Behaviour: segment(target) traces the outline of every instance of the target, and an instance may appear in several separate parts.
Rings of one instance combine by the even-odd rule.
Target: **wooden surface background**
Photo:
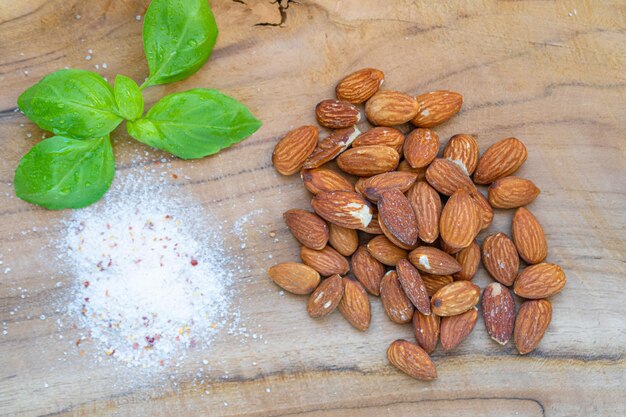
[[[120,72],[140,81],[147,73],[141,42],[141,20],[149,1],[132,0],[0,0],[0,254],[10,273],[0,275],[0,320],[7,322],[8,335],[0,335],[0,416],[90,416],[94,415],[163,416],[390,416],[417,415],[486,416],[626,416],[626,110],[626,3],[622,1],[465,1],[461,2],[346,0],[293,1],[213,0],[220,33],[216,49],[206,68],[182,83],[148,89],[145,99],[150,103],[166,93],[198,86],[217,87],[247,103],[265,124],[252,138],[218,156],[193,163],[193,178],[176,191],[192,195],[214,214],[230,221],[254,210],[261,210],[247,230],[248,244],[242,256],[252,273],[237,279],[242,315],[258,326],[265,342],[236,343],[216,338],[211,352],[210,395],[191,383],[198,361],[178,368],[179,386],[164,386],[146,377],[133,389],[106,362],[96,367],[88,359],[72,354],[61,360],[68,344],[59,342],[51,300],[63,296],[63,290],[52,285],[58,267],[43,249],[54,236],[43,227],[57,225],[69,213],[44,211],[14,198],[11,181],[18,160],[43,134],[15,109],[18,94],[47,73],[67,66],[92,70],[95,63],[108,63],[100,72],[111,79]],[[418,93],[438,88],[460,91],[466,100],[459,116],[436,130],[444,140],[461,131],[477,135],[481,149],[504,137],[517,136],[527,144],[530,156],[519,174],[531,178],[543,191],[531,207],[545,227],[549,243],[549,260],[563,265],[569,280],[566,289],[554,299],[554,320],[538,350],[524,358],[516,355],[513,346],[502,348],[489,340],[481,322],[461,346],[445,356],[439,348],[434,355],[440,377],[430,384],[410,379],[388,365],[384,350],[395,337],[412,338],[410,327],[391,324],[375,301],[371,330],[362,334],[351,328],[338,313],[318,322],[307,318],[304,298],[280,294],[264,273],[271,263],[297,259],[298,248],[280,219],[283,210],[307,206],[309,198],[297,177],[282,178],[271,168],[270,155],[277,138],[291,127],[314,121],[313,106],[332,94],[335,82],[344,75],[366,65],[386,71],[386,88]],[[119,175],[140,168],[129,159],[131,144],[118,132],[115,149]],[[508,230],[511,212],[501,211],[490,230]],[[191,164],[176,160],[174,166],[191,173]],[[483,287],[489,280],[482,268],[476,281]],[[19,298],[18,286],[29,290],[27,302]],[[268,230],[277,230],[278,243],[268,237]],[[224,236],[228,243],[237,243],[237,236]]]

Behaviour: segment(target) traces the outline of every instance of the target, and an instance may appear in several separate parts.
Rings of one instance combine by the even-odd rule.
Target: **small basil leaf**
[[[134,120],[142,116],[144,108],[144,103],[141,91],[135,81],[123,75],[117,75],[115,80],[114,91],[114,95],[119,115],[128,120]]]
[[[36,84],[25,91],[18,99],[18,105],[25,115],[43,129],[51,131],[58,135],[63,135],[78,138],[90,138],[104,136],[117,127],[122,120],[116,113],[116,107],[112,88],[100,75],[89,71],[70,69],[57,71],[46,76]]]
[[[152,0],[144,18],[143,32],[144,48],[150,72],[149,78],[142,87],[179,81],[193,74],[200,69],[208,59],[215,44],[218,32],[217,25],[213,14],[206,0],[186,0],[182,1],[160,0]]]
[[[22,158],[15,172],[14,184],[17,197],[27,201],[51,209],[78,208],[87,206],[99,200],[109,188],[114,176],[114,158],[111,144],[108,135],[103,137],[80,140],[57,136],[52,137],[37,144]]]
[[[195,89],[184,92],[173,94],[165,97],[155,104],[148,112],[145,117],[127,124],[128,132],[134,138],[153,147],[164,150],[184,159],[200,158],[215,153],[244,139],[253,133],[261,126],[261,122],[245,106],[234,99],[215,90],[203,89]]]

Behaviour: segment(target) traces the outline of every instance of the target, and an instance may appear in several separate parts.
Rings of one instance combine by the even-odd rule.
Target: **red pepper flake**
[[[198,265],[198,261],[195,259],[193,258],[192,257],[190,262],[192,266],[196,266]]]
[[[87,280],[83,282],[84,287],[86,288],[90,286],[90,281]]]
[[[140,345],[136,342],[134,342],[132,346],[134,350],[138,350],[139,346]]]
[[[173,172],[172,176],[174,179],[178,179],[178,175],[174,173]]]

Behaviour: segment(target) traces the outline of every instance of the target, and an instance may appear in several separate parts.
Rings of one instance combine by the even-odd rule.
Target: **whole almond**
[[[431,313],[430,305],[430,301],[427,289],[417,269],[406,259],[400,259],[397,264],[397,271],[400,283],[406,295],[416,308],[422,313],[427,315]]]
[[[427,166],[436,158],[440,144],[438,135],[432,130],[425,128],[417,128],[410,132],[407,136],[403,146],[404,156],[410,165],[414,168],[422,168]]]
[[[472,175],[477,165],[479,150],[478,144],[475,138],[468,134],[457,134],[450,138],[443,151],[443,158],[447,159],[457,164],[463,171],[467,175]]]
[[[436,348],[439,336],[440,320],[439,316],[433,314],[425,315],[416,310],[413,315],[412,323],[414,332],[418,345],[424,349],[428,354],[432,353]]]
[[[440,331],[441,343],[444,351],[448,351],[453,349],[456,347],[471,333],[475,326],[478,318],[478,311],[475,306],[462,314],[451,316],[441,318],[441,327]]]
[[[531,352],[536,349],[544,335],[552,319],[552,304],[547,300],[543,299],[524,301],[519,310],[515,323],[514,336],[514,340],[519,353],[523,355]]]
[[[328,226],[320,217],[313,213],[305,210],[297,209],[292,209],[285,212],[283,215],[284,220],[291,232],[298,241],[305,246],[316,250],[320,250],[324,248],[328,242],[329,234]]]
[[[401,371],[414,378],[427,381],[434,380],[437,376],[436,367],[427,353],[420,347],[416,344],[411,343],[405,340],[400,339],[393,342],[389,347],[387,351],[387,355],[389,362]]]
[[[359,129],[355,126],[347,128],[333,131],[330,135],[321,140],[317,146],[310,155],[304,162],[302,166],[305,169],[310,169],[317,168],[332,160],[347,149],[354,140],[360,133]]]
[[[493,209],[489,203],[486,197],[480,192],[477,190],[474,192],[470,193],[470,195],[478,206],[482,221],[481,231],[487,228],[491,225],[494,215]]]
[[[395,128],[382,126],[384,127],[375,127],[363,133],[356,138],[352,144],[352,147],[368,146],[375,145],[381,145],[390,147],[396,150],[401,155],[405,138],[403,133]]]
[[[457,281],[443,287],[434,294],[431,301],[431,308],[434,313],[439,316],[452,316],[464,313],[475,306],[478,303],[480,295],[480,288],[470,281]]]
[[[345,277],[342,279],[343,283],[344,292],[338,307],[340,312],[344,317],[352,326],[361,331],[367,330],[370,324],[371,314],[369,299],[365,290],[359,282],[358,282]]]
[[[373,211],[373,216],[371,221],[367,227],[360,228],[357,230],[360,230],[369,234],[376,235],[380,235],[384,234],[384,233],[379,223],[378,213],[376,208],[374,208]],[[394,243],[397,245],[396,241]]]
[[[425,177],[429,184],[439,192],[447,196],[450,196],[459,189],[464,189],[471,193],[476,191],[476,187],[470,178],[462,170],[458,165],[446,159],[435,159],[429,166],[426,171]]]
[[[378,210],[380,218],[386,229],[399,241],[404,245],[409,246],[415,245],[418,239],[417,220],[414,212],[406,196],[399,189],[390,189],[380,195],[378,201]]]
[[[463,98],[461,94],[454,92],[445,90],[441,90],[423,94],[416,97],[419,107],[418,114],[410,121],[415,125],[421,127],[433,127],[445,122],[459,112],[463,102]]]
[[[309,298],[307,305],[307,311],[310,316],[314,318],[318,318],[323,317],[331,313],[338,306],[343,295],[343,287],[342,278],[338,275],[334,275],[324,280],[323,280]]]
[[[561,291],[564,287],[566,283],[566,277],[562,268],[558,265],[544,262],[526,267],[519,275],[515,281],[514,287],[514,291],[518,296],[529,299],[547,298]]]
[[[396,91],[379,91],[370,98],[367,102],[365,108],[366,115],[368,119],[372,124],[380,126],[391,126],[404,124],[414,118],[418,111],[418,102],[412,97],[406,94]]]
[[[409,253],[409,259],[412,264],[421,271],[435,275],[450,275],[459,272],[461,269],[461,265],[450,255],[436,248],[427,246],[420,246]]]
[[[513,283],[517,275],[519,267],[519,257],[514,244],[510,238],[503,233],[497,233],[488,236],[483,240],[482,247],[482,259],[484,267],[494,279],[504,285],[509,286]]]
[[[482,299],[482,316],[488,333],[493,340],[504,346],[510,339],[513,332],[515,321],[515,303],[512,295],[509,289],[499,283],[494,282],[488,285],[483,292]]]
[[[385,191],[392,189],[398,189],[403,193],[410,189],[415,182],[417,175],[412,173],[394,171],[376,175],[368,178],[363,178],[359,180],[355,186],[356,191],[359,192],[366,197],[369,201],[377,202],[380,195]]]
[[[403,249],[408,250],[412,250],[417,247],[417,243],[413,245],[407,245],[403,243],[396,237],[391,232],[385,225],[381,218],[379,213],[378,218],[379,227],[383,234],[395,245]]]
[[[319,124],[330,129],[338,129],[347,128],[356,125],[362,117],[358,108],[352,104],[346,101],[327,99],[317,104],[316,109],[316,116]]]
[[[460,264],[462,269],[460,271],[453,275],[454,279],[459,280],[472,280],[478,269],[481,259],[481,253],[479,245],[475,241],[455,254],[455,258]]]
[[[477,184],[487,184],[491,183],[499,178],[513,174],[524,163],[527,158],[527,150],[524,144],[516,138],[511,137],[497,142],[489,147],[480,158],[473,176],[474,180]]]
[[[398,279],[398,274],[394,271],[389,271],[384,276],[381,283],[380,292],[381,301],[384,309],[390,319],[395,323],[402,324],[410,322],[412,319],[414,309],[413,305],[406,295]]]
[[[342,227],[331,223],[329,226],[329,236],[328,243],[339,253],[344,256],[349,256],[353,254],[358,247],[359,240],[356,230]]]
[[[357,193],[345,191],[336,191],[334,192],[322,192],[317,194],[311,201],[311,205],[317,214],[324,219],[330,222],[340,226],[352,229],[364,228],[368,226],[372,218],[372,209],[367,201]]]
[[[300,295],[308,294],[315,290],[320,282],[320,277],[319,273],[309,266],[300,263],[290,262],[273,265],[268,271],[270,278],[278,285],[285,290],[292,293]]]
[[[338,99],[347,101],[354,104],[363,103],[371,97],[378,91],[384,80],[384,72],[373,68],[363,68],[343,78],[337,85],[335,90]]]
[[[349,149],[340,155],[337,160],[337,164],[341,170],[352,175],[363,176],[371,176],[382,173],[392,171],[396,168],[399,162],[399,154],[392,148],[381,145],[372,145],[370,146],[363,146]]]
[[[465,189],[459,189],[449,198],[442,211],[439,224],[439,229],[442,240],[448,245],[453,248],[464,248],[470,245],[480,230],[482,222],[478,206]]]
[[[318,138],[318,128],[315,126],[302,126],[287,133],[275,146],[272,157],[272,162],[276,170],[283,175],[291,175],[299,171],[305,161],[311,154],[317,146]]]
[[[334,171],[322,168],[315,168],[317,169],[303,170],[301,172],[301,177],[304,185],[311,193],[316,194],[321,192],[344,191],[352,191],[355,189],[348,180]]]
[[[521,207],[516,210],[512,223],[512,237],[519,254],[522,259],[529,264],[534,264],[542,262],[547,257],[547,243],[543,229],[541,225],[534,215],[525,208]]]
[[[433,275],[421,272],[420,274],[425,285],[429,296],[431,297],[440,289],[455,281],[451,275]]]
[[[399,164],[397,168],[397,171],[404,172],[409,172],[413,173],[417,175],[416,181],[424,181],[425,179],[425,175],[427,167],[419,168],[415,168],[411,167],[407,160],[402,160]]]
[[[352,272],[358,280],[365,288],[370,293],[377,296],[379,295],[381,281],[385,273],[385,269],[383,265],[370,254],[365,245],[361,245],[353,255],[351,260],[352,266]]]
[[[391,242],[388,238],[383,235],[379,235],[371,239],[366,245],[367,249],[373,257],[384,265],[395,266],[399,260],[407,257],[408,253],[407,251],[398,247]]]
[[[327,246],[321,250],[314,250],[302,245],[300,255],[303,263],[313,268],[323,276],[329,276],[337,274],[342,275],[346,274],[349,270],[350,266],[347,259],[329,246]]]
[[[512,176],[501,178],[492,183],[488,190],[488,197],[490,205],[495,208],[503,208],[503,209],[520,207],[529,204],[539,195],[540,191],[532,181],[523,178]]]
[[[441,199],[437,191],[433,188],[425,181],[418,181],[409,191],[407,197],[416,216],[417,221],[418,235],[419,239],[427,243],[431,243],[435,241],[439,235],[439,223],[442,207]]]

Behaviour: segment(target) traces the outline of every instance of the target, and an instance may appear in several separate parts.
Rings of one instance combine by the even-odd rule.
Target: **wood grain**
[[[119,72],[141,81],[147,72],[142,50],[140,17],[146,10],[148,0],[32,0],[4,2],[0,8],[0,141],[0,255],[12,272],[0,276],[0,318],[7,323],[8,335],[0,335],[0,416],[187,415],[262,416],[395,416],[403,415],[510,416],[626,416],[626,302],[626,214],[626,112],[626,4],[622,1],[506,1],[484,0],[459,2],[344,0],[295,1],[213,0],[220,31],[217,47],[208,65],[187,81],[148,89],[145,97],[150,104],[164,94],[203,85],[217,88],[244,101],[264,122],[263,128],[251,138],[217,156],[192,163],[174,161],[192,179],[178,182],[175,191],[192,195],[215,217],[233,220],[253,210],[264,209],[247,232],[246,262],[251,274],[238,278],[243,313],[264,337],[264,342],[250,341],[234,346],[229,338],[214,340],[208,382],[191,384],[200,356],[176,370],[181,382],[176,386],[148,377],[132,384],[106,363],[97,365],[78,355],[63,355],[71,347],[59,338],[54,321],[58,316],[48,300],[63,298],[65,289],[52,286],[60,272],[47,248],[59,223],[68,213],[41,210],[14,198],[11,181],[18,160],[44,133],[15,110],[17,95],[45,74],[66,66],[89,69],[107,62],[101,73],[111,79]],[[526,357],[515,356],[513,346],[502,348],[490,341],[481,322],[462,345],[445,356],[439,348],[434,355],[440,377],[431,384],[409,379],[386,364],[385,349],[394,338],[411,338],[411,327],[391,324],[378,302],[373,302],[372,327],[365,334],[352,329],[337,312],[319,322],[308,318],[303,297],[281,295],[265,274],[271,263],[297,259],[298,246],[282,222],[281,212],[294,207],[306,208],[310,198],[297,177],[280,177],[270,166],[271,149],[279,136],[294,126],[314,122],[314,104],[333,95],[334,83],[344,75],[366,65],[386,71],[385,87],[415,94],[439,88],[460,91],[466,100],[458,117],[436,129],[444,144],[455,133],[475,134],[482,150],[503,137],[515,136],[527,143],[529,159],[519,172],[539,185],[543,194],[529,206],[544,226],[549,246],[548,260],[563,265],[569,281],[564,291],[553,298],[554,319],[539,349]],[[118,133],[114,142],[118,169],[122,173],[142,168],[130,156],[145,149]],[[493,225],[485,232],[509,231],[512,212],[498,211]],[[490,281],[482,267],[475,280],[482,288]],[[20,299],[17,287],[28,288],[28,300]],[[267,239],[268,230],[277,230],[278,243]],[[227,246],[238,244],[235,236],[225,236]],[[70,341],[74,331],[61,333]]]

